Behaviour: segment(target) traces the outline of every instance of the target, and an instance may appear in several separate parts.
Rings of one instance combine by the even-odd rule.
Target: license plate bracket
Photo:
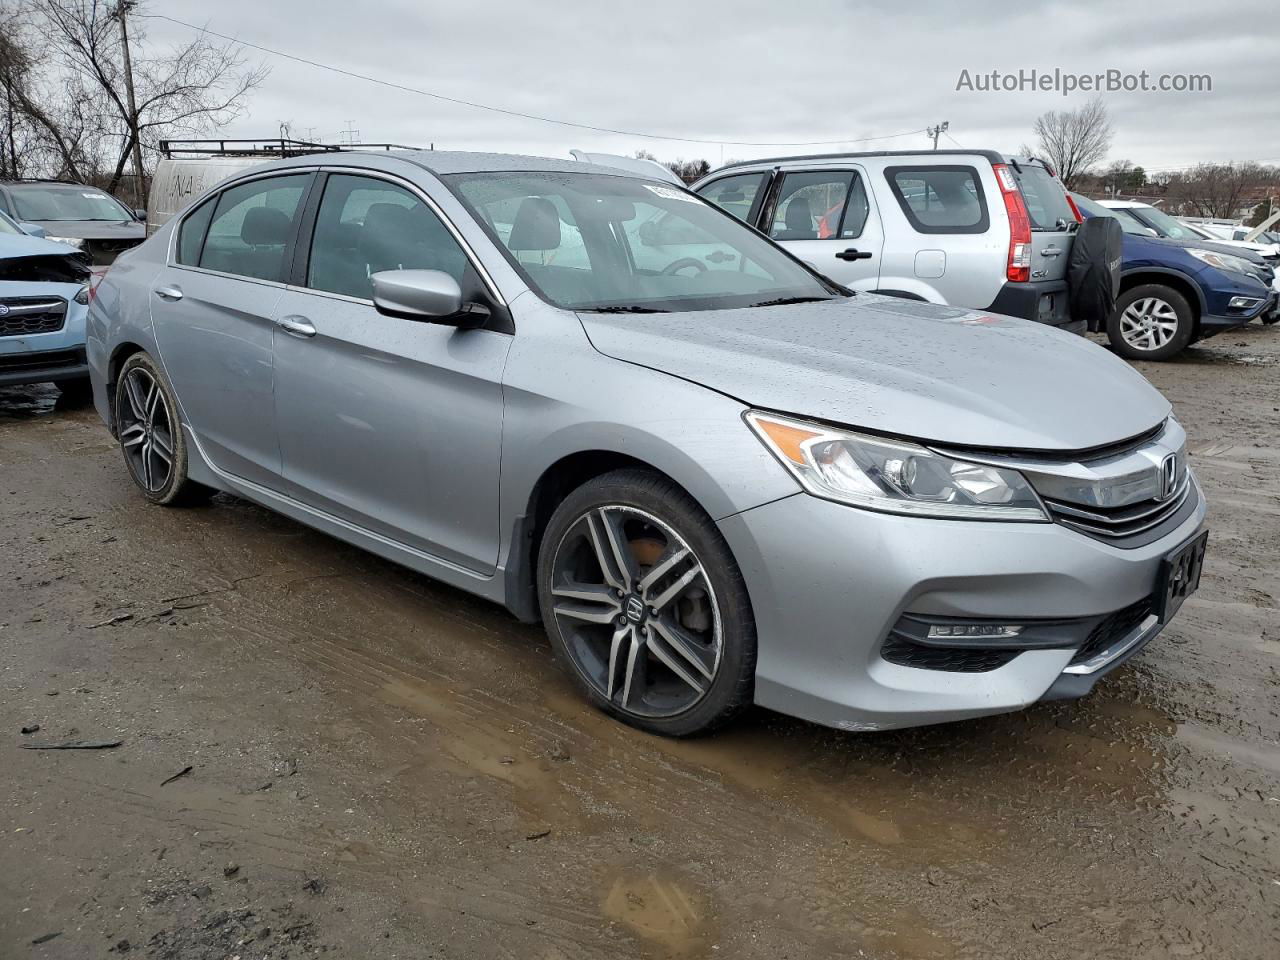
[[[1157,616],[1162,624],[1169,622],[1178,611],[1183,603],[1199,586],[1207,544],[1208,534],[1207,530],[1168,554],[1162,562],[1157,589]]]

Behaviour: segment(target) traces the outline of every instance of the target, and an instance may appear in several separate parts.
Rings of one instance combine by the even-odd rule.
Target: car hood
[[[27,235],[0,234],[0,259],[45,256],[74,255],[76,251],[66,245]]]
[[[1150,240],[1161,245],[1174,246],[1185,249],[1202,249],[1222,254],[1234,256],[1260,266],[1265,264],[1265,260],[1258,252],[1229,244],[1197,239],[1192,240],[1158,237]]]
[[[145,239],[145,224],[134,220],[118,221],[49,221],[37,220],[32,222],[42,227],[52,236],[91,240],[135,240],[140,243]]]
[[[863,293],[853,298],[786,306],[660,314],[579,314],[591,343],[603,354],[695,382],[756,407],[911,438],[952,445],[1025,450],[1082,450],[1114,443],[1156,427],[1171,412],[1169,402],[1126,363],[1085,338],[1012,317]]]

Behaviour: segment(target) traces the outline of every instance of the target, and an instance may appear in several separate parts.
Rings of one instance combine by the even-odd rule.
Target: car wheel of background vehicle
[[[1107,323],[1108,338],[1116,352],[1129,359],[1160,361],[1171,358],[1180,352],[1190,343],[1194,326],[1194,315],[1190,305],[1182,294],[1172,288],[1157,284],[1146,284],[1132,288],[1121,295]]]
[[[60,394],[60,398],[65,405],[75,407],[87,405],[92,402],[92,392],[91,381],[86,377],[73,380],[61,381],[56,384]]]
[[[538,561],[538,588],[544,624],[559,659],[593,705],[630,724],[655,733],[678,737],[706,732],[725,723],[752,702],[756,653],[755,625],[742,575],[716,526],[694,500],[672,482],[648,471],[627,469],[596,477],[569,495],[554,513],[542,538]]]
[[[177,407],[171,387],[153,359],[145,353],[135,353],[124,363],[116,382],[115,413],[117,433],[130,475],[147,498],[156,504],[177,506],[204,502],[216,491],[188,479],[185,439],[176,413]]]

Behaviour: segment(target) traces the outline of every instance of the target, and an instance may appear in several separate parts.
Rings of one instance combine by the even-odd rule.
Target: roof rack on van
[[[422,148],[392,143],[369,143],[327,144],[282,138],[258,139],[164,140],[159,143],[161,155],[167,159],[183,157],[259,157],[270,158],[295,157],[318,153],[360,151],[417,150]]]

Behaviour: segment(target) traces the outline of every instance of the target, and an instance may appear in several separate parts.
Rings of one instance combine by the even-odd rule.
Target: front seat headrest
[[[560,218],[554,204],[548,199],[536,197],[527,197],[522,202],[515,217],[507,245],[513,251],[542,251],[556,249],[561,245]]]
[[[785,216],[785,225],[788,231],[810,233],[814,231],[811,209],[807,198],[800,196],[794,196],[789,202]]]
[[[293,227],[291,218],[281,210],[270,207],[252,207],[245,213],[240,232],[241,239],[246,245],[259,246],[284,245],[290,238]]]
[[[411,251],[423,241],[419,231],[420,222],[409,208],[393,203],[375,203],[368,207],[358,241],[358,248],[361,254],[370,264],[405,263],[415,259]]]

